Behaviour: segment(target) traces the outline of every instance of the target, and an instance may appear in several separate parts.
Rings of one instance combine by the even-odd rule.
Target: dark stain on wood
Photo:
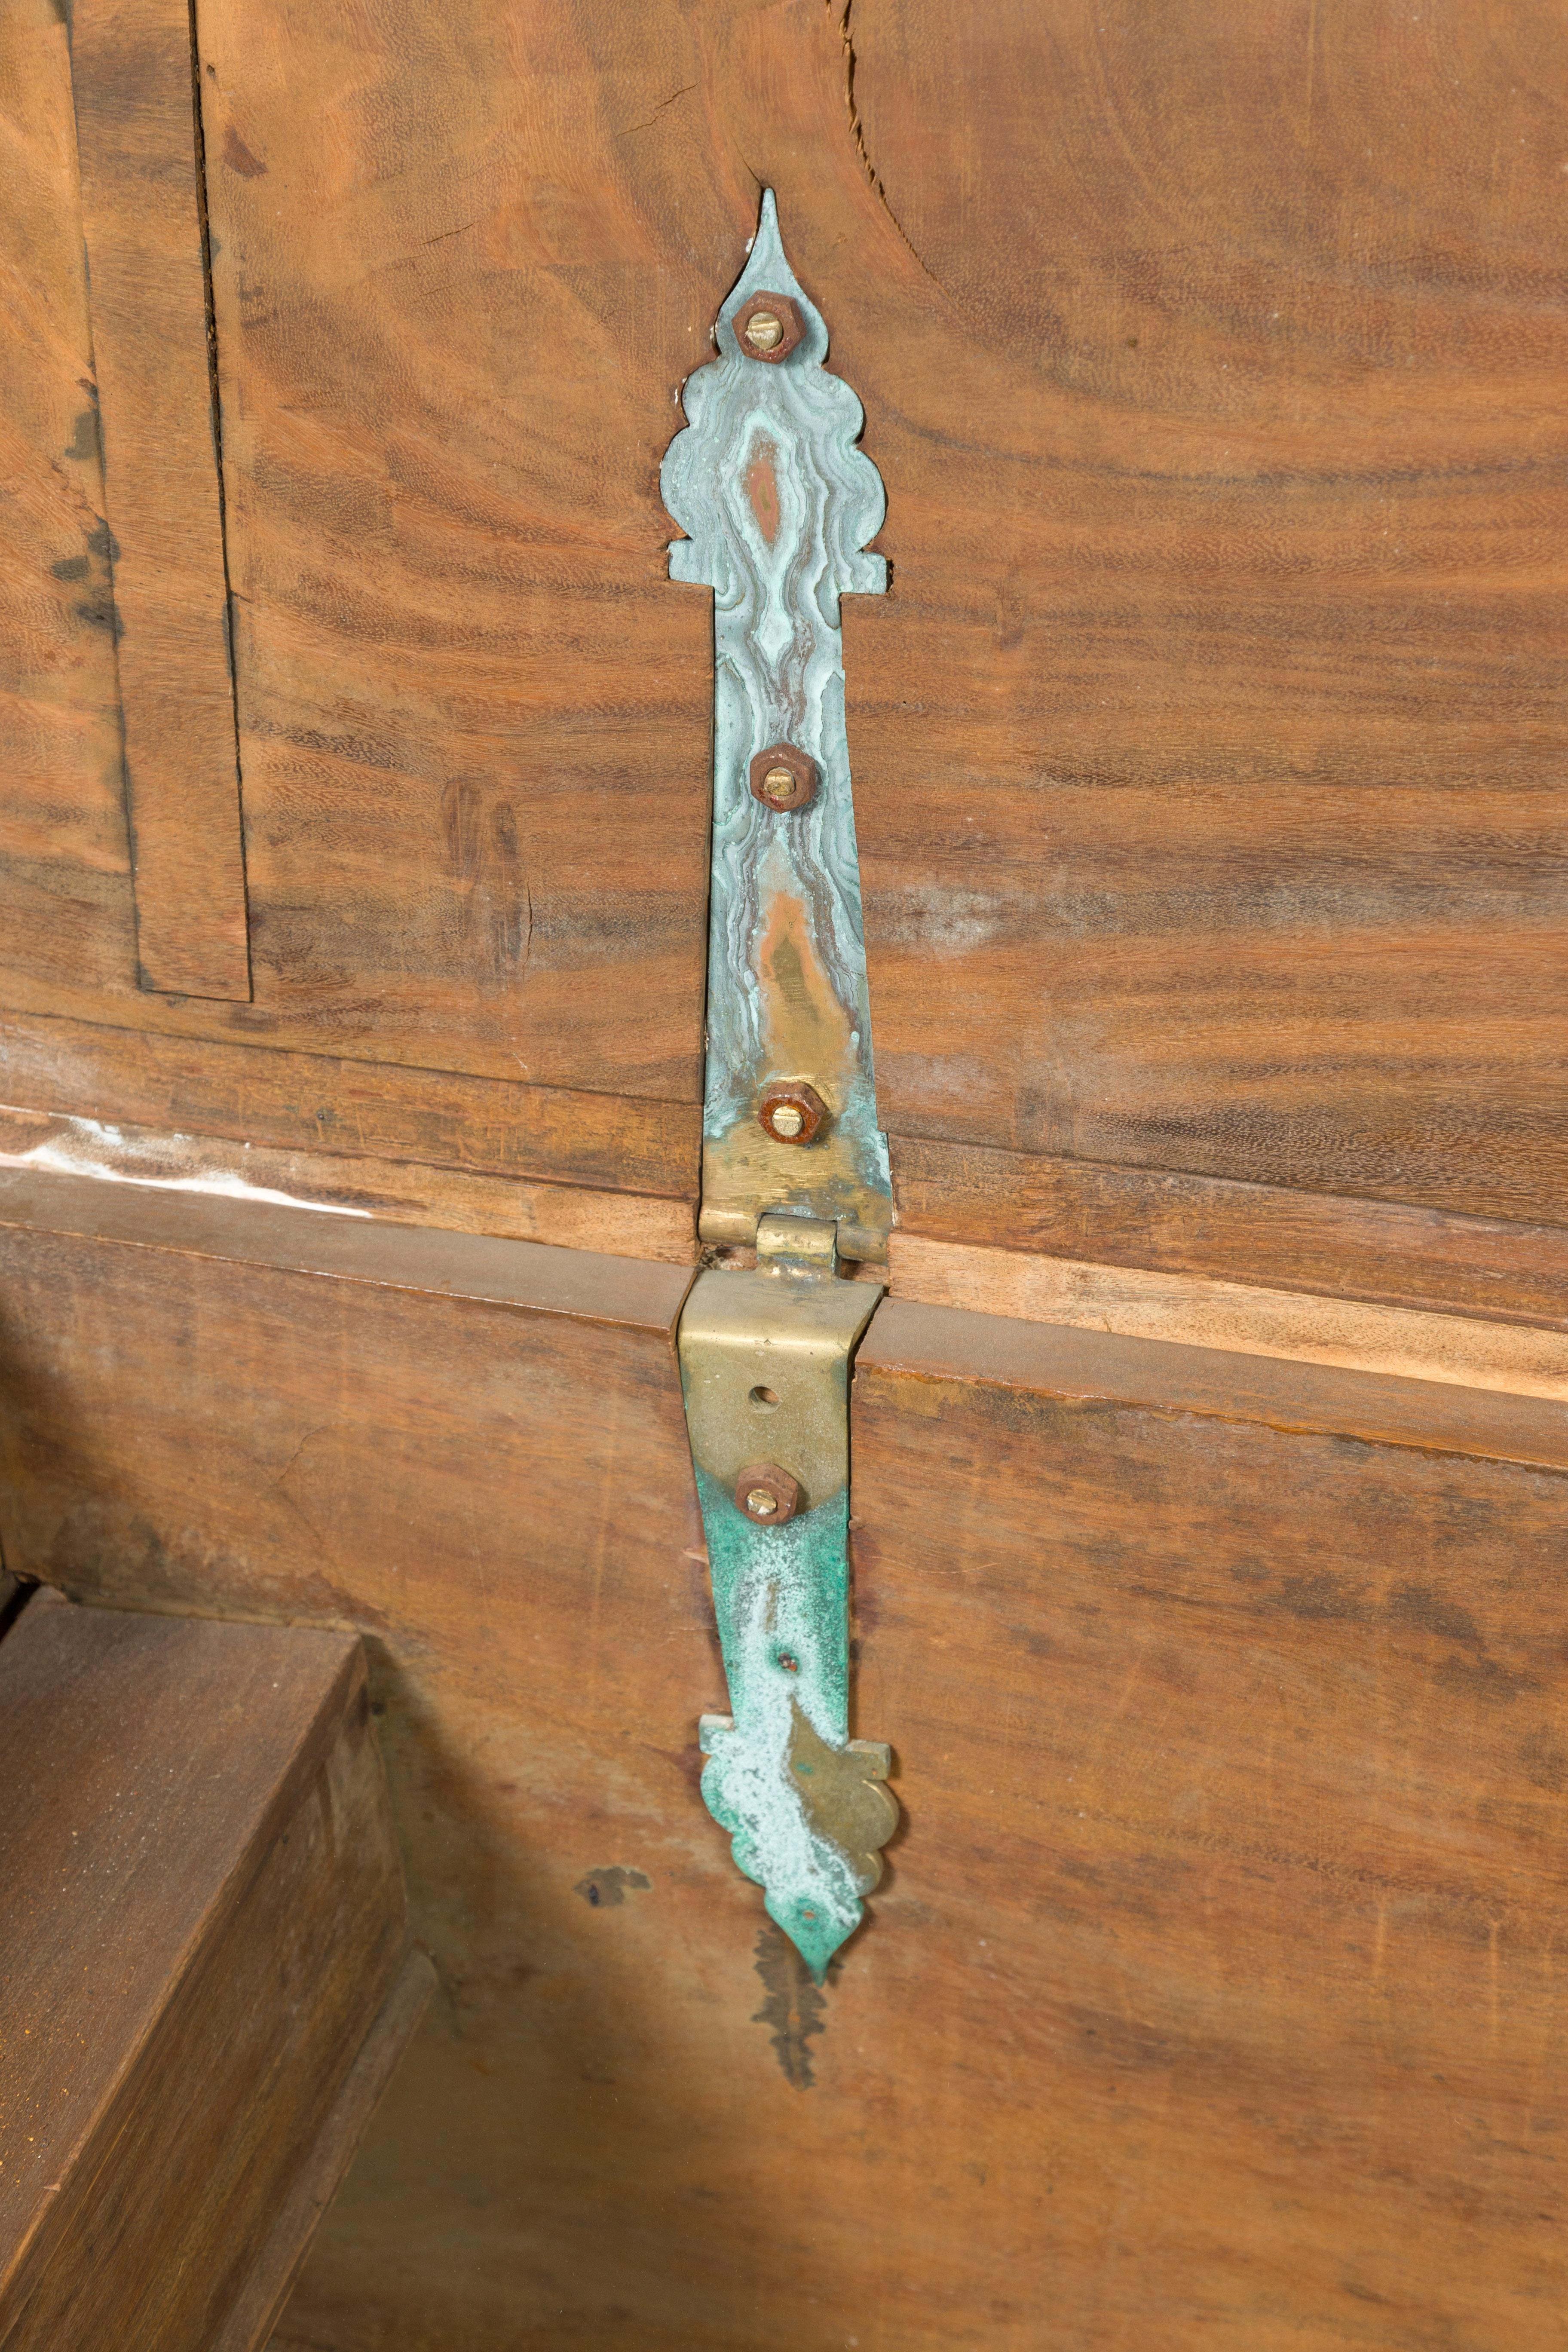
[[[617,1907],[623,1904],[627,1891],[637,1892],[648,1890],[652,1881],[643,1872],[616,1864],[591,1869],[574,1889],[591,1907]]]
[[[786,2080],[798,2090],[813,2087],[815,2080],[809,2042],[823,2032],[826,2020],[826,2001],[796,1948],[771,1918],[760,1928],[754,1948],[754,1967],[768,1996],[752,2021],[769,2026],[773,2045]]]
[[[479,985],[512,981],[526,963],[532,926],[531,900],[520,847],[516,812],[510,801],[491,798],[480,781],[461,777],[443,787],[441,815],[448,867],[456,890],[456,925],[458,946],[471,961],[478,948]]]
[[[99,415],[96,408],[90,405],[78,413],[75,420],[73,436],[64,454],[68,457],[83,461],[97,461],[100,456]]]
[[[123,1000],[133,970],[132,910],[121,761],[120,697],[113,639],[106,629],[85,628],[74,609],[79,583],[51,575],[61,552],[79,549],[104,502],[98,435],[81,416],[93,399],[82,230],[77,181],[68,12],[48,0],[16,0],[0,11],[0,82],[7,123],[4,198],[0,202],[0,271],[6,282],[6,331],[0,343],[0,415],[4,420],[7,496],[0,514],[0,659],[6,688],[0,698],[0,772],[5,777],[0,822],[0,946],[9,995],[41,984]]]
[[[228,167],[247,180],[266,175],[268,166],[252,152],[231,121],[226,127],[223,146],[223,160]]]

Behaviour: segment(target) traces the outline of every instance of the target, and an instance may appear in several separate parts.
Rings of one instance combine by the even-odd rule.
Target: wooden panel
[[[896,1298],[1239,1353],[1326,1364],[1568,1402],[1568,1332],[1468,1315],[1435,1314],[1174,1273],[1152,1271],[894,1234],[890,1255],[889,1292]]]
[[[900,1227],[914,1235],[1376,1301],[1385,1304],[1563,1326],[1568,1322],[1568,1234],[1563,1229],[1140,1169],[894,1137],[892,1155]]]
[[[910,1824],[900,1891],[930,1908],[923,1993],[940,1948],[952,2026],[924,2037],[928,2085],[962,2076],[972,2136],[922,2135],[909,2168],[932,2162],[943,2242],[965,2246],[963,2287],[947,2293],[955,2332],[984,2309],[986,2341],[1105,2347],[1549,2346],[1562,2308],[1563,2174],[1552,2150],[1567,2020],[1552,1953],[1564,1879],[1563,1615],[1546,1563],[1563,1480],[1174,1412],[1186,1381],[1149,1363],[1143,1400],[1109,1410],[1062,1393],[1049,1336],[1000,1383],[973,1368],[989,1352],[983,1318],[890,1307],[878,1317],[857,1381],[858,1578],[880,1614],[861,1684],[866,1717],[896,1727]],[[1023,2172],[1036,2193],[1025,2234],[1007,2188]]]
[[[1310,1292],[989,1247],[902,1232],[894,1233],[886,1278],[892,1297],[1036,1319],[1563,1400],[1568,1397],[1568,1331],[1480,1313],[1428,1312]],[[0,1107],[0,1170],[71,1174],[170,1192],[321,1210],[336,1216],[504,1237],[690,1267],[700,1255],[692,1202],[478,1173],[359,1153],[291,1150]],[[1382,1210],[1380,1215],[1414,1221],[1429,1213]],[[1537,1287],[1550,1290],[1550,1258]],[[271,1057],[294,1072],[295,1058]],[[458,1082],[477,1092],[486,1082]]]
[[[293,1150],[326,1150],[489,1173],[696,1200],[700,1132],[699,1108],[496,1081],[330,1055],[301,1055],[90,1024],[0,1015],[0,1096],[16,1107],[73,1114]]]
[[[434,1971],[426,1953],[411,1949],[383,2008],[363,2041],[239,2294],[210,2352],[257,2352],[268,2342],[321,2221],[360,2143],[365,2128],[435,1990]]]
[[[889,1300],[878,1312],[874,1345],[865,1342],[867,1370],[885,1361],[905,1374],[1053,1394],[1079,1405],[1128,1407],[1259,1426],[1273,1431],[1350,1439],[1379,1448],[1406,1448],[1552,1471],[1568,1471],[1568,1428],[1559,1407],[1532,1397],[1258,1357],[1061,1326],[1047,1326],[925,1303]]]
[[[188,0],[74,0],[70,24],[84,226],[90,273],[92,331],[100,400],[128,787],[134,843],[138,951],[142,986],[206,997],[249,998],[245,877],[219,473],[208,335],[203,211]]]
[[[114,993],[134,985],[133,917],[123,793],[112,595],[83,260],[67,25],[52,0],[11,0],[0,14],[0,993],[9,993],[21,974],[38,984]]]
[[[113,2341],[161,2352],[207,2352],[268,2242],[403,1963],[406,1938],[403,1887],[358,1642],[341,1633],[230,1626],[74,1609],[40,1595],[0,1647],[0,1730],[7,1801],[0,1826],[0,1968],[6,1983],[6,2042],[0,2071],[0,2339],[10,2352],[76,2352]]]
[[[815,0],[691,15],[669,1],[504,24],[482,1],[341,11],[218,0],[201,14],[231,542],[237,582],[260,1004],[181,1010],[185,1028],[564,1087],[694,1101],[700,1039],[709,644],[701,600],[664,580],[655,476],[684,377],[754,220],[755,173],[778,187],[790,246],[868,410],[868,442],[889,484],[893,595],[847,614],[849,697],[883,1118],[904,1136],[1549,1222],[1567,1218],[1557,1046],[1563,1013],[1563,901],[1551,856],[1562,745],[1558,548],[1568,519],[1561,400],[1559,140],[1543,100],[1564,31],[1536,0],[1499,30],[1480,0],[1440,10],[1124,4],[1103,21],[1081,0],[1011,0],[984,13],[859,0],[850,33]],[[34,1004],[91,1014],[58,974]]]
[[[882,1111],[897,1131],[1561,1222],[1568,1181],[1557,1043],[1568,1006],[1563,888],[1552,852],[1563,755],[1567,315],[1542,297],[1564,267],[1561,124],[1552,95],[1568,71],[1568,26],[1546,0],[1433,8],[1284,0],[1011,0],[978,12],[963,1],[856,0],[849,32],[859,136],[906,246],[872,298],[863,280],[900,239],[852,245],[860,283],[837,311],[839,361],[863,394],[889,498],[895,596],[847,615],[847,666]],[[747,161],[771,173],[781,148],[748,124]]]
[[[358,1059],[16,1013],[0,1015],[0,1101],[77,1119],[80,1133],[57,1138],[63,1152],[136,1168],[188,1139],[192,1164],[282,1192],[363,1208],[368,1213],[688,1263],[700,1139],[698,1108],[483,1079]],[[1563,1326],[1568,1320],[1568,1246],[1563,1229],[896,1136],[891,1138],[900,1234],[1376,1302],[1388,1306]],[[914,1297],[910,1254],[903,1248],[894,1282]],[[240,1150],[227,1160],[206,1139],[226,1137]],[[12,1121],[3,1148],[29,1148]],[[81,1112],[119,1133],[94,1138]]]
[[[416,1040],[419,1057],[480,1073],[694,1101],[699,1098],[711,684],[707,602],[665,582],[656,467],[675,423],[674,387],[703,348],[718,290],[735,265],[741,209],[715,217],[710,165],[690,201],[662,170],[652,204],[627,131],[649,113],[649,89],[677,85],[668,5],[580,25],[560,10],[511,18],[482,0],[408,10],[401,0],[324,14],[307,0],[220,1],[199,15],[258,1001],[325,1034]],[[721,232],[698,263],[691,225]]]
[[[368,1156],[295,1152],[0,1108],[0,1171],[44,1170],[166,1191],[315,1209],[332,1214],[510,1238],[684,1265],[696,1264],[699,1247],[692,1203],[628,1193],[467,1173]],[[1498,1326],[1471,1326],[1490,1334]]]
[[[268,1265],[324,1281],[483,1302],[535,1313],[671,1332],[691,1277],[673,1265],[448,1231],[405,1228],[325,1215],[302,1208],[165,1192],[83,1178],[30,1171],[0,1179],[0,1226],[45,1230],[165,1254]]]
[[[792,1973],[695,1790],[694,1718],[720,1695],[668,1335],[673,1271],[616,1317],[600,1274],[545,1252],[557,1288],[421,1296],[409,1234],[403,1286],[262,1265],[290,1213],[247,1213],[225,1258],[142,1240],[94,1238],[57,1199],[3,1234],[7,1557],[110,1601],[363,1623],[418,1919],[445,1988],[318,2242],[278,2341],[318,2352],[494,2352],[630,2333],[651,2352],[774,2352],[860,2336],[899,2352],[963,2344],[1264,2351],[1552,2344],[1562,2304],[1563,2006],[1551,1957],[1564,1892],[1568,1625],[1557,1569],[1567,1458],[1560,1408],[897,1306],[879,1310],[855,1383],[859,1716],[895,1743],[907,1821],[872,1921],[819,1998]]]

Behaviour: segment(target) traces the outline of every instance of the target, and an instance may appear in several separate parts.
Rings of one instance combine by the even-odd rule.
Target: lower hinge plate
[[[693,1286],[681,1318],[678,1351],[731,1713],[702,1717],[703,1797],[731,1839],[737,1866],[764,1888],[767,1911],[795,1943],[819,1980],[832,1955],[858,1926],[900,1814],[885,1782],[890,1757],[885,1745],[849,1738],[848,1383],[852,1354],[883,1292],[879,1285],[838,1276],[832,1223],[783,1213],[760,1220],[757,1271],[706,1270]]]

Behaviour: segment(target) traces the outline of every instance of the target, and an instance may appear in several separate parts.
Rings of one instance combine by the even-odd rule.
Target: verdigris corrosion
[[[827,331],[786,261],[769,191],[749,260],[716,321],[718,358],[687,381],[687,425],[665,458],[662,494],[687,537],[670,546],[670,577],[713,589],[715,645],[712,836],[701,1234],[710,1243],[757,1250],[755,1269],[710,1268],[697,1279],[681,1321],[679,1358],[731,1714],[702,1718],[703,1792],[743,1872],[764,1886],[766,1907],[818,1977],[859,1921],[899,1811],[886,1787],[889,1749],[848,1738],[848,1381],[852,1352],[881,1294],[878,1284],[842,1279],[838,1259],[883,1260],[892,1215],[887,1143],[878,1126],[844,698],[840,594],[885,589],[885,561],[865,550],[885,513],[880,477],[856,444],[864,416],[853,392],[826,370]]]
[[[701,1229],[704,1240],[751,1244],[760,1213],[788,1205],[837,1221],[844,1256],[882,1260],[892,1205],[886,1138],[878,1129],[858,856],[845,716],[840,593],[886,590],[886,560],[864,549],[884,520],[885,493],[875,466],[856,445],[864,413],[849,385],[825,370],[828,332],[785,260],[770,190],[748,263],[716,321],[719,357],[689,378],[682,397],[689,425],[672,441],[660,474],[664,504],[689,536],[669,547],[670,577],[714,591],[713,804]],[[826,1124],[806,1150],[758,1118],[758,1102],[770,1081],[806,1081],[826,1106]],[[815,765],[817,787],[804,805],[773,806],[751,788],[757,755],[789,749]],[[758,318],[780,320],[784,355],[751,350],[735,332],[737,317],[755,333]],[[802,331],[788,341],[788,310]]]

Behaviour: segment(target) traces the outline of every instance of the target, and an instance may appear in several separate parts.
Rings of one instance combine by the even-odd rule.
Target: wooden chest
[[[1542,0],[8,0],[0,29],[0,1524],[7,1569],[97,1608],[361,1633],[415,1924],[439,1984],[274,2338],[278,2352],[1557,2352],[1563,2341],[1564,1997],[1557,1987],[1568,1785],[1568,1603],[1561,1571],[1568,1400],[1568,1127],[1564,1107],[1565,25]],[[675,1342],[693,1282],[746,1272],[757,1210],[717,1206],[711,1072],[726,1007],[708,938],[725,770],[725,595],[658,480],[700,370],[725,366],[763,189],[773,191],[811,362],[858,395],[887,520],[843,557],[842,696],[888,1217],[858,1269],[880,1286],[849,1385],[849,1728],[888,1747],[898,1819],[865,1919],[816,1982],[703,1803],[705,1717],[727,1701]],[[747,493],[769,549],[791,513],[784,461]]]

